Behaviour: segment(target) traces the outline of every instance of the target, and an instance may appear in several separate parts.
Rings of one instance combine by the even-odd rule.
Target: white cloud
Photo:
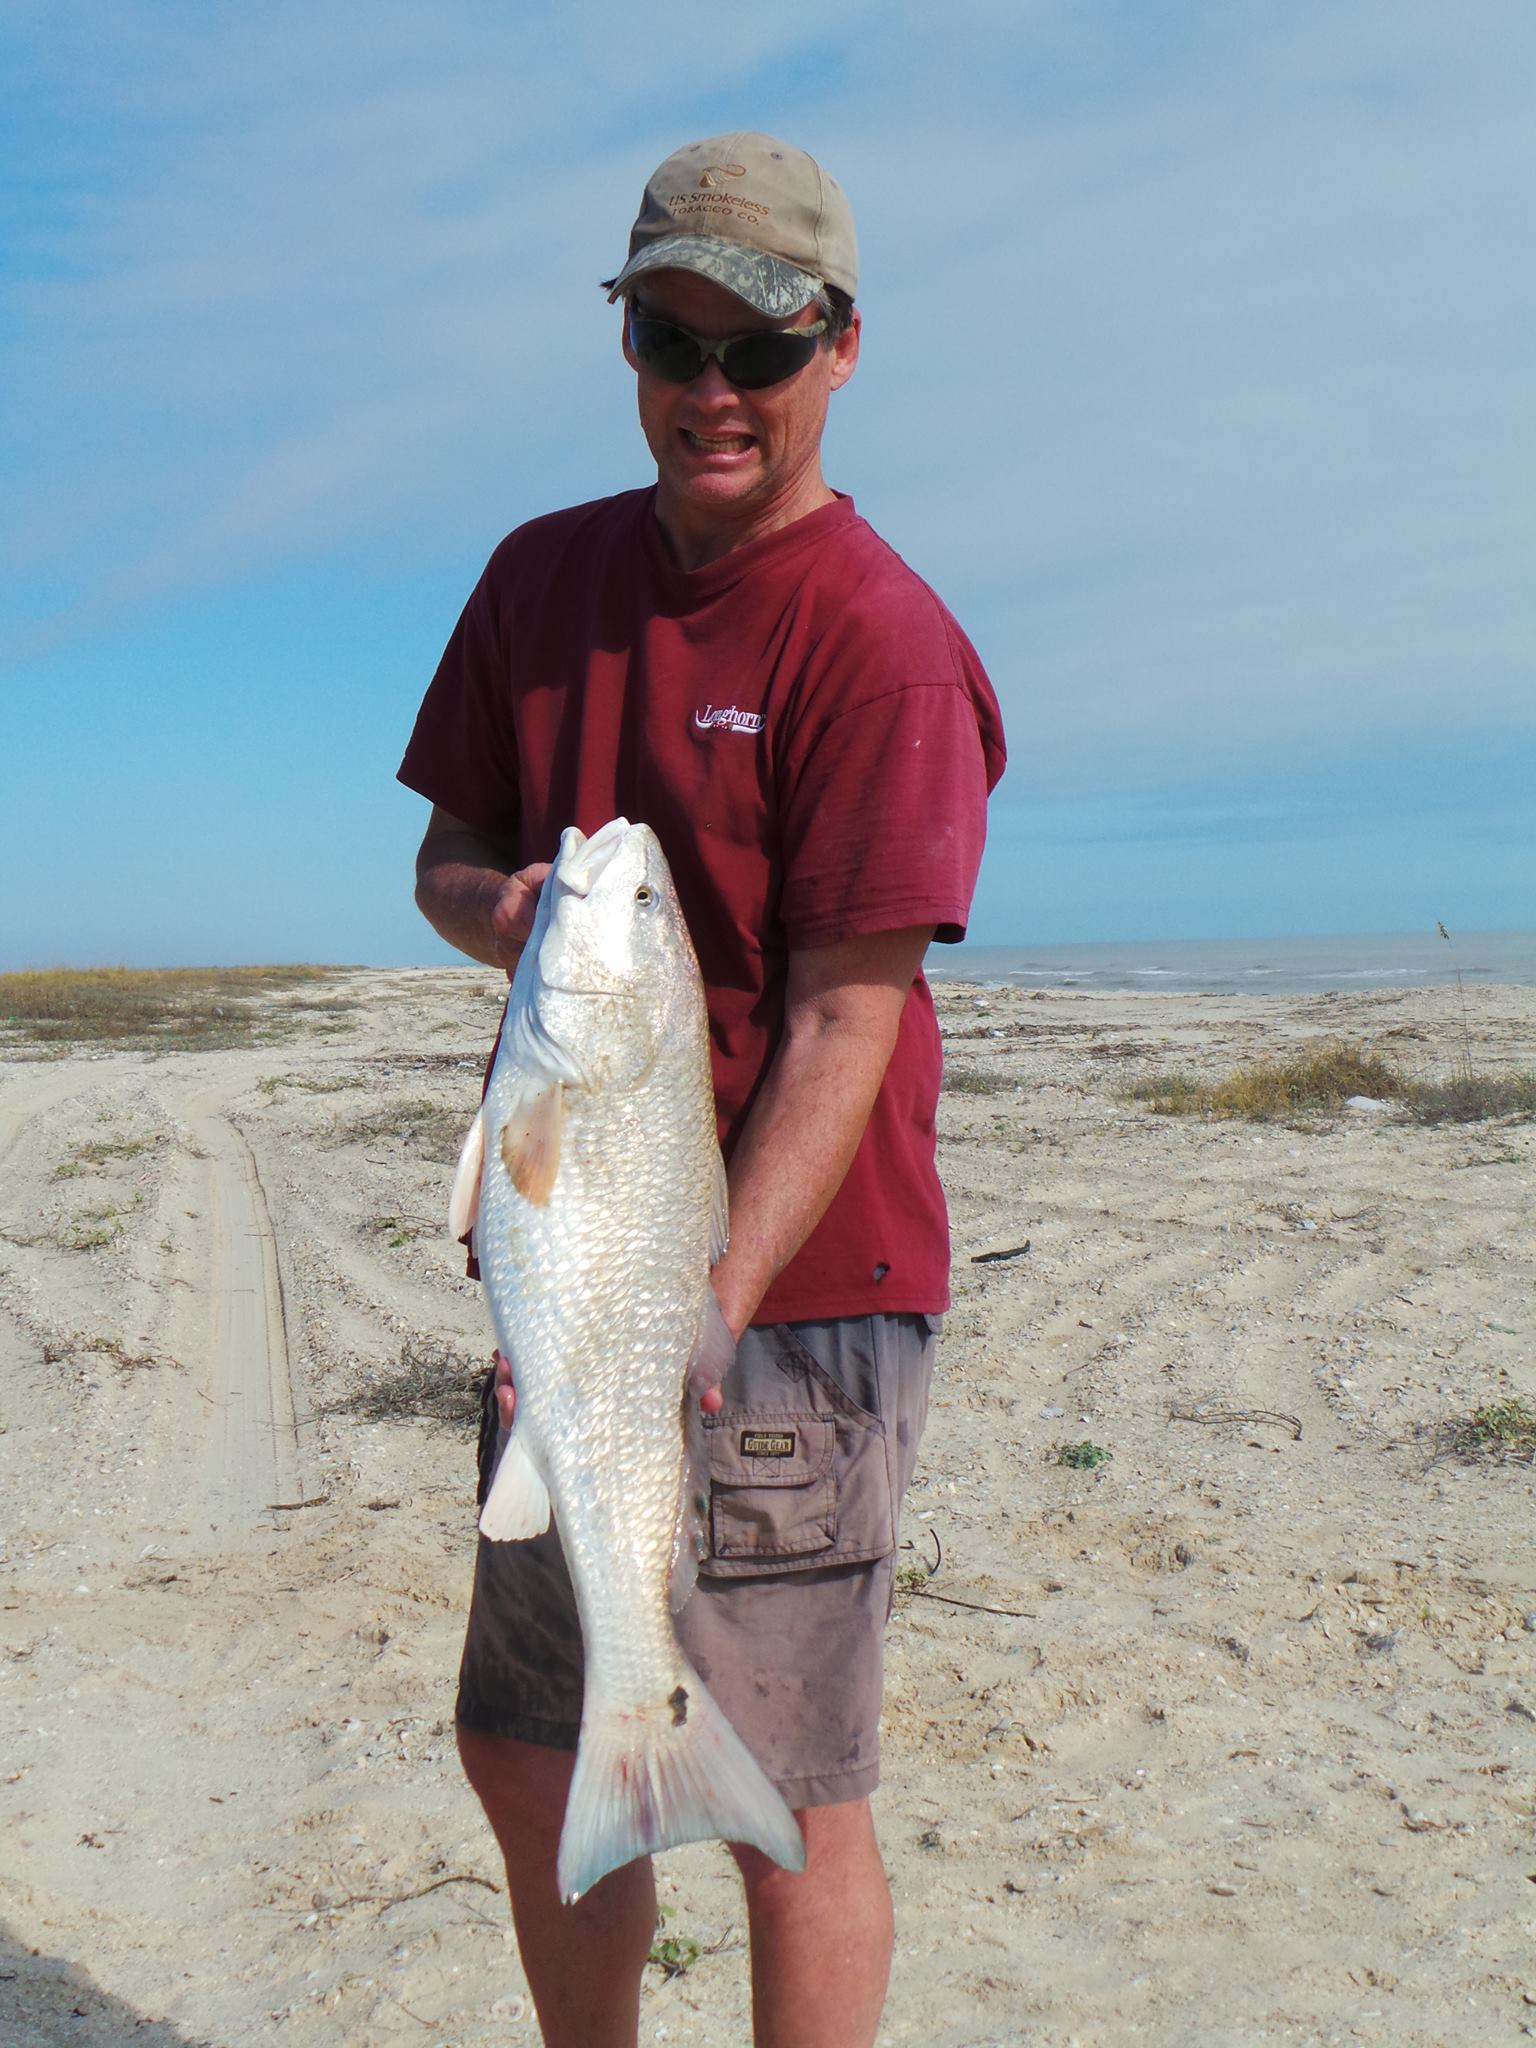
[[[750,118],[815,143],[855,196],[866,262],[867,357],[834,417],[833,472],[954,604],[997,668],[1013,719],[1058,781],[1166,775],[1168,743],[1213,765],[1285,744],[1358,743],[1387,721],[1461,721],[1530,729],[1529,486],[1513,418],[1529,400],[1530,278],[1522,213],[1533,151],[1525,97],[1536,15],[1492,0],[1474,15],[1396,0],[1339,8],[1148,9],[1135,5],[789,6],[677,34],[626,7],[366,6],[131,12],[99,4],[33,14],[29,68],[46,161],[77,178],[46,264],[14,284],[13,406],[3,505],[39,587],[97,623],[117,607],[367,543],[403,557],[478,549],[519,516],[644,473],[597,278],[616,257],[643,174],[683,134]]]

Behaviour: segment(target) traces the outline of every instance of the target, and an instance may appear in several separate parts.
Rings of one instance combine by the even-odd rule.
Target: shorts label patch
[[[779,1432],[760,1430],[743,1430],[740,1439],[740,1455],[744,1458],[774,1458],[793,1457],[796,1447],[796,1431]]]

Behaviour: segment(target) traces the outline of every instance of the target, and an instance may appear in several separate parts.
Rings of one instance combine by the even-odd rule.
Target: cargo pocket
[[[853,1400],[786,1325],[762,1333],[773,1352],[770,1370],[753,1374],[753,1401],[739,1406],[732,1403],[705,1421],[710,1483],[708,1550],[700,1572],[717,1578],[774,1575],[807,1568],[868,1562],[891,1553],[895,1538],[884,1423]],[[784,1406],[760,1398],[777,1390],[782,1387]]]

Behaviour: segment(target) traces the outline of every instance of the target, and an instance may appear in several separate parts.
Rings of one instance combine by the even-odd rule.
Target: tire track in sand
[[[207,1368],[200,1391],[212,1406],[200,1481],[206,1518],[220,1535],[234,1535],[267,1517],[272,1503],[298,1499],[300,1468],[275,1234],[254,1154],[237,1128],[221,1114],[223,1090],[200,1097],[186,1107],[187,1124],[206,1161],[209,1190],[209,1340]]]
[[[94,1075],[83,1075],[72,1065],[64,1071],[39,1076],[30,1066],[20,1069],[20,1078],[13,1081],[10,1087],[0,1092],[0,1163],[5,1162],[24,1136],[35,1128],[44,1112],[72,1094],[83,1092],[99,1078]]]

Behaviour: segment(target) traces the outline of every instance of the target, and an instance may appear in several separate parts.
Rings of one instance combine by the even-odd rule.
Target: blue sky
[[[971,932],[987,944],[1536,924],[1536,533],[1530,240],[1536,11],[1523,0],[1008,0],[946,7],[866,0],[672,17],[621,5],[333,4],[12,0],[0,29],[0,904],[0,965],[314,958],[387,963],[449,958],[410,905],[410,866],[425,807],[391,779],[421,692],[485,555],[521,518],[647,479],[615,322],[594,282],[615,267],[647,172],[680,141],[745,125],[785,135],[823,157],[853,198],[863,259],[864,359],[832,410],[827,473],[957,611],[998,683],[1012,742]]]

